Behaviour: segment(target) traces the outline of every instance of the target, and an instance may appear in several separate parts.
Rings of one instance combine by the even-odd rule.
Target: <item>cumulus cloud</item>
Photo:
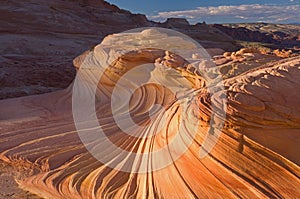
[[[267,5],[252,4],[248,5],[228,6],[206,7],[199,7],[195,9],[191,10],[176,11],[164,12],[160,12],[155,15],[149,17],[150,19],[155,20],[163,21],[168,18],[175,17],[181,17],[189,19],[190,22],[194,23],[198,22],[205,21],[212,23],[240,22],[262,22],[277,23],[296,22],[300,22],[300,5]]]

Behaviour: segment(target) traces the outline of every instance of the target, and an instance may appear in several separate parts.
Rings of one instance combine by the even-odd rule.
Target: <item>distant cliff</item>
[[[300,26],[294,25],[269,24],[266,23],[255,23],[251,24],[225,24],[223,25],[219,24],[215,24],[211,26],[216,28],[230,36],[234,39],[237,40],[252,42],[258,42],[272,44],[270,47],[277,48],[296,48],[300,47]]]

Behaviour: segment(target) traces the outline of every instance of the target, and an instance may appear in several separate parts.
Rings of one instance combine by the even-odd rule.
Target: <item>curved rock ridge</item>
[[[158,32],[146,32],[128,33],[110,36],[92,50],[74,60],[80,80],[64,90],[37,96],[32,96],[1,101],[0,106],[0,158],[18,169],[23,168],[17,180],[21,187],[45,198],[166,198],[295,198],[299,196],[300,177],[299,160],[297,153],[300,140],[299,97],[300,57],[287,59],[236,73],[236,71],[228,75],[226,71],[220,70],[228,63],[221,63],[209,58],[206,54],[198,54],[193,51],[192,43],[186,46],[177,39],[168,36],[165,42],[154,42],[155,46],[145,43],[141,50],[134,47],[140,36],[153,38],[147,41],[160,41],[165,38]],[[80,121],[86,128],[78,129],[78,124],[74,123],[74,89],[79,89],[75,97],[86,99],[86,94],[93,94],[91,85],[95,84],[94,108],[99,126],[91,126],[92,120]],[[106,147],[104,136],[121,150],[136,154],[154,154],[146,157],[146,163],[136,155],[125,157]],[[140,86],[131,93],[129,88],[137,88],[133,84],[122,84],[118,93],[113,93],[118,83],[128,79]],[[222,129],[222,116],[212,112],[223,109],[227,98],[226,120]],[[213,145],[216,138],[216,144],[208,154],[202,158],[200,151],[211,149],[204,145],[205,141]],[[100,127],[104,133],[97,137],[89,136],[83,141],[82,133],[86,135],[99,131]],[[129,126],[125,108],[137,126]],[[173,161],[156,170],[155,165],[168,160]],[[180,56],[180,51],[175,50],[188,48],[188,56]],[[82,116],[89,116],[94,113],[79,108]],[[168,149],[162,155],[153,153],[168,145]],[[138,84],[145,77],[154,80],[142,85]],[[171,44],[173,51],[167,51],[160,45]],[[230,59],[238,64],[242,64],[248,60]],[[226,99],[220,85],[223,82],[226,93]],[[127,105],[125,99],[129,92],[131,96]],[[117,102],[116,113],[111,101]],[[225,80],[213,82],[223,75]],[[253,64],[258,59],[262,57],[257,56],[253,58]],[[184,147],[188,148],[183,153],[177,156]],[[173,91],[181,85],[184,89]],[[137,172],[145,167],[147,172]],[[140,66],[146,66],[139,70],[133,70]],[[118,162],[121,166],[112,164]],[[155,105],[160,105],[158,110]]]
[[[195,115],[193,106],[195,106],[194,97],[204,85],[210,85],[216,78],[210,70],[206,76],[202,72],[205,66],[200,60],[207,62],[209,55],[202,48],[198,48],[196,42],[186,41],[187,37],[167,34],[175,32],[164,29],[150,29],[135,33],[124,33],[113,35],[105,39],[101,45],[95,47],[92,53],[88,54],[79,69],[73,88],[73,110],[75,123],[81,139],[86,145],[90,145],[91,140],[96,141],[98,136],[103,140],[95,144],[100,146],[88,146],[90,152],[103,163],[123,171],[142,173],[147,173],[164,168],[182,155],[188,148],[196,133],[192,126],[197,130],[199,118]],[[105,126],[108,121],[111,125],[115,124],[116,128],[108,131],[103,127],[95,135],[89,131],[99,124],[97,122],[90,125],[86,123],[99,120],[100,126]],[[126,148],[126,152],[117,144],[112,144],[111,135],[118,135],[118,140],[122,145],[126,142],[131,143],[133,148]],[[111,119],[105,114],[105,123],[101,125],[101,120],[103,112],[111,115]],[[107,151],[113,151],[111,159],[106,155]],[[117,160],[116,157],[126,160],[124,165]],[[133,156],[127,162],[128,151]],[[98,112],[92,116],[95,110],[94,103]],[[158,48],[164,48],[171,51],[163,51]],[[136,146],[136,142],[141,142],[141,146]],[[168,130],[171,126],[175,126],[172,131]],[[139,155],[148,151],[148,155]],[[194,62],[188,64],[187,59]],[[131,168],[127,168],[125,164],[129,164]],[[98,147],[99,152],[93,152]],[[96,93],[96,102],[93,98]],[[131,136],[122,136],[127,133]],[[140,139],[131,139],[131,137],[138,138]],[[185,56],[187,60],[180,57]],[[105,111],[100,109],[106,107]],[[211,127],[211,131],[216,130]],[[108,137],[106,140],[102,137]]]

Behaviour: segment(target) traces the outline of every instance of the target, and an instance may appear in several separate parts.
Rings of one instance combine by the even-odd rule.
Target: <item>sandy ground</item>
[[[0,188],[1,186],[0,193],[0,199],[42,199],[42,198],[30,193],[30,192],[22,190],[18,185],[15,180],[14,177],[18,174],[14,172],[12,167],[4,162],[0,160]]]

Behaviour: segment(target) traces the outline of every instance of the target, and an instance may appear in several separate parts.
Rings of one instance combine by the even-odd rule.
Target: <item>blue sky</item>
[[[130,11],[134,13],[141,13],[146,14],[148,18],[157,21],[163,21],[169,17],[183,17],[188,19],[191,23],[195,23],[205,21],[209,23],[247,22],[261,22],[284,23],[300,22],[300,0],[272,0],[274,1],[266,0],[242,0],[236,1],[230,0],[224,1],[218,0],[214,1],[196,0],[141,0],[109,0],[107,1],[114,4],[119,7]]]

